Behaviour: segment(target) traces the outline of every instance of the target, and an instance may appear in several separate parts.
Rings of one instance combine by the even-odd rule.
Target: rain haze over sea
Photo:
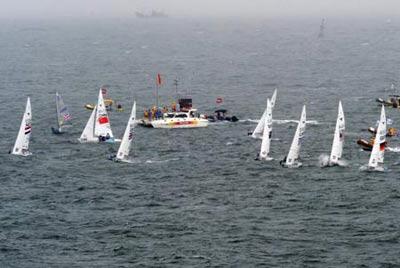
[[[369,139],[368,127],[377,125],[380,109],[374,98],[388,96],[391,84],[400,87],[400,20],[385,18],[327,18],[323,39],[318,37],[321,18],[248,19],[242,18],[195,18],[138,19],[122,18],[70,19],[48,20],[44,19],[2,20],[0,27],[0,120],[2,127],[0,143],[0,267],[186,267],[190,266],[285,267],[399,267],[400,206],[399,153],[387,151],[385,158],[386,173],[363,173],[358,168],[368,162],[369,153],[360,150],[355,141],[359,138]],[[162,104],[169,104],[176,96],[173,80],[179,78],[178,93],[183,96],[189,93],[200,112],[210,114],[216,107],[223,107],[241,120],[236,123],[215,123],[204,129],[165,130],[137,127],[132,152],[135,162],[131,164],[118,164],[107,160],[107,156],[118,149],[118,144],[81,144],[77,141],[90,115],[83,105],[96,102],[99,87],[107,84],[109,96],[123,105],[125,111],[109,113],[114,136],[122,137],[134,98],[138,106],[138,117],[154,103],[155,76],[160,72],[166,81],[159,91]],[[276,160],[269,162],[254,161],[261,142],[246,136],[254,128],[275,88],[279,90],[275,108],[271,155]],[[319,168],[319,156],[330,152],[339,99],[342,101],[347,123],[343,158],[349,163],[347,167]],[[303,103],[307,105],[307,127],[301,151],[302,169],[283,169],[278,163],[287,153],[297,125],[289,120],[298,120]],[[25,158],[7,154],[15,140],[28,95],[32,104],[32,137],[30,147],[33,155]],[[72,125],[64,135],[52,135],[50,128],[56,124],[55,91],[60,92],[72,115]],[[400,128],[400,115],[397,109],[387,108],[387,117],[393,120],[393,127]],[[400,148],[399,138],[388,139],[390,148]],[[223,104],[215,104],[216,97],[223,97]]]

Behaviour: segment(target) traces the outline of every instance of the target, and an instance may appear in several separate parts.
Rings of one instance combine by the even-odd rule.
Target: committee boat
[[[144,118],[140,120],[140,125],[148,127],[157,128],[193,128],[208,127],[209,122],[204,115],[200,114],[197,110],[192,107],[192,98],[186,98],[184,99],[180,99],[178,100],[180,108],[178,112],[175,108],[170,111],[158,109],[153,109],[150,113],[146,113]]]

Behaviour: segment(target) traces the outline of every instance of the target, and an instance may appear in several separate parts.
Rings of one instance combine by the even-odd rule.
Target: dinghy
[[[94,143],[99,142],[99,138],[97,137],[95,137],[94,133],[95,123],[96,109],[93,109],[93,110],[80,137],[78,140],[82,143]]]
[[[56,92],[56,109],[57,121],[58,127],[56,128],[51,127],[53,133],[56,134],[60,134],[64,133],[63,131],[63,127],[71,118],[70,114],[69,114],[67,106],[64,103],[61,95]]]
[[[118,151],[116,155],[112,156],[109,158],[117,162],[129,162],[129,154],[132,142],[134,138],[134,128],[136,124],[136,101],[134,101],[130,117],[127,124],[121,143]]]
[[[386,117],[385,112],[384,105],[382,105],[381,114],[379,124],[378,126],[374,144],[372,150],[369,161],[367,169],[369,171],[384,171],[383,163],[384,157],[384,153],[386,145],[386,133],[387,129],[386,124]]]
[[[291,146],[287,157],[285,157],[281,162],[282,167],[295,168],[302,166],[302,164],[299,160],[299,154],[301,146],[301,142],[304,135],[305,130],[306,126],[306,107],[304,104],[301,115]]]
[[[11,154],[25,156],[31,155],[31,152],[29,150],[29,144],[31,133],[32,126],[31,125],[32,116],[31,111],[31,107],[30,98],[28,97],[26,105],[26,107],[22,120],[17,138],[14,146],[12,151],[10,151]]]
[[[258,158],[258,160],[263,160],[267,161],[272,160],[274,159],[269,156],[270,149],[270,146],[272,134],[272,107],[271,103],[269,99],[267,99],[267,107],[266,111],[267,111],[265,118],[263,133],[262,139],[261,148]]]
[[[344,142],[345,120],[342,106],[341,101],[339,101],[338,112],[337,120],[334,134],[334,138],[333,140],[331,153],[329,162],[329,166],[339,165],[339,162],[342,156],[343,146]]]
[[[267,108],[266,108],[263,114],[251,136],[256,139],[262,139],[263,135],[263,134],[265,119],[267,112]],[[271,114],[273,110],[275,105],[277,94],[277,89],[275,89],[270,101],[271,107]]]
[[[90,117],[82,133],[80,138],[78,140],[82,143],[102,142],[113,143],[121,140],[114,139],[110,124],[109,119],[106,108],[104,104],[102,90],[100,89],[98,98],[98,102],[95,108],[92,112]]]

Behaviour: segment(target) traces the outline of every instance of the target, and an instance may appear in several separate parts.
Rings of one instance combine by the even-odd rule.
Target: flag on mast
[[[162,77],[160,73],[158,73],[156,78],[156,82],[157,86],[161,86],[163,82],[162,79]]]

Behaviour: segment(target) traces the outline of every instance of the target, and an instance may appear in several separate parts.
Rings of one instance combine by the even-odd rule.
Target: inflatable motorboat
[[[363,150],[368,151],[372,151],[372,149],[374,141],[374,137],[369,140],[371,141],[368,141],[364,139],[359,139],[358,138],[357,143]]]
[[[392,137],[398,135],[398,130],[396,128],[390,127],[392,128],[388,128],[386,136],[388,137]],[[376,129],[372,127],[370,127],[369,126],[368,131],[371,133],[375,135],[376,133]]]
[[[219,109],[215,111],[214,110],[214,115],[208,115],[207,117],[208,121],[212,122],[225,121],[236,122],[240,120],[235,116],[227,116],[227,110],[225,109]]]
[[[357,143],[363,150],[368,151],[372,151],[373,145],[374,145],[375,137],[373,137],[368,141],[364,139],[359,139],[358,138]],[[387,146],[387,142],[385,142],[385,149]]]
[[[112,109],[112,107],[114,103],[115,102],[111,99],[104,99],[104,105],[106,106],[106,110],[109,111],[113,110]],[[93,110],[95,107],[95,105],[93,104],[85,104],[84,107],[89,110]]]
[[[386,106],[390,106],[394,108],[400,108],[400,95],[389,95],[389,98],[386,100],[385,100],[381,98],[377,98],[376,101],[377,102]]]

